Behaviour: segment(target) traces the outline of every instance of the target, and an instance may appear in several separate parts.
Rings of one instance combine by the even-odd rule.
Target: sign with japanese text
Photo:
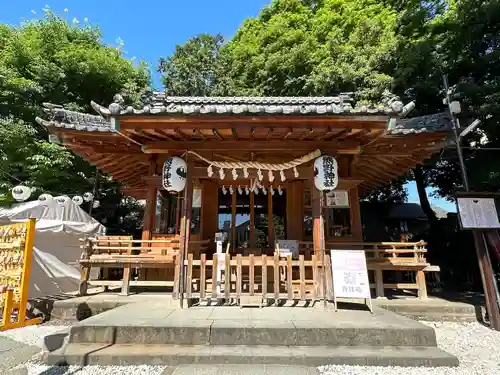
[[[335,297],[348,298],[370,299],[371,297],[366,260],[365,253],[363,250],[331,250],[331,265],[332,269],[334,293]]]
[[[460,221],[463,229],[496,229],[500,228],[500,224],[494,198],[471,198],[459,197],[457,199]]]

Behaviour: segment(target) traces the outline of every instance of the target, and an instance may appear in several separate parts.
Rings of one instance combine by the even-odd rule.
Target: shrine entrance
[[[222,185],[218,187],[218,232],[224,233],[223,250],[240,254],[264,254],[273,255],[276,241],[286,239],[286,211],[287,201],[286,188],[278,187],[256,187],[252,189],[235,184],[233,185]]]

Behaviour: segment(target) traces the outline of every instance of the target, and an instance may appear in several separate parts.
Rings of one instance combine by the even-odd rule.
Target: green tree
[[[90,100],[109,104],[116,93],[121,93],[128,103],[137,103],[147,97],[149,92],[150,76],[146,65],[142,62],[135,64],[122,56],[121,46],[115,47],[103,45],[99,28],[89,25],[71,24],[46,9],[43,19],[24,22],[21,26],[0,25],[0,190],[1,202],[8,203],[12,202],[10,189],[21,181],[37,189],[36,196],[43,192],[55,194],[80,194],[94,189],[96,174],[95,168],[66,148],[47,142],[47,131],[34,123],[35,116],[43,116],[42,103],[49,102],[60,104],[69,109],[91,112]],[[135,210],[136,204],[123,198],[119,191],[119,185],[101,174],[97,194],[103,205],[94,211],[96,217],[117,226],[128,214],[122,212],[122,218],[114,217],[123,205]]]
[[[159,65],[157,69],[163,76],[163,83],[166,89],[167,94],[173,96],[203,96],[222,95],[227,94],[226,83],[226,78],[224,71],[223,57],[221,55],[224,40],[221,35],[214,35],[202,34],[189,39],[184,45],[177,46],[173,55],[167,58],[160,58]]]
[[[397,13],[390,7],[374,0],[326,0],[320,1],[276,0],[263,9],[257,18],[246,20],[226,47],[230,62],[228,74],[234,82],[237,93],[252,95],[296,96],[303,95],[328,95],[343,92],[356,91],[362,99],[372,99],[385,89],[390,88],[392,77],[383,71],[395,50],[397,41],[395,32]]]

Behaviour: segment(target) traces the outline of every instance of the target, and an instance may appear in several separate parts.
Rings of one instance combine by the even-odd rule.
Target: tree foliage
[[[183,46],[177,46],[173,55],[166,58],[160,58],[159,65],[157,69],[163,76],[163,82],[168,95],[175,96],[201,96],[224,95],[226,90],[226,77],[224,73],[223,57],[221,55],[224,40],[221,35],[214,35],[202,34],[189,39]]]
[[[25,22],[20,26],[0,25],[0,194],[4,203],[11,202],[10,189],[21,181],[36,189],[35,197],[44,192],[55,194],[80,194],[94,189],[96,174],[95,168],[67,149],[47,141],[47,133],[34,122],[35,116],[43,116],[42,103],[47,102],[57,103],[74,110],[91,111],[90,100],[109,104],[115,93],[121,93],[129,103],[138,102],[149,93],[150,75],[144,62],[136,65],[122,56],[121,47],[112,47],[102,44],[100,30],[94,26],[71,24],[47,10],[43,19]],[[122,204],[128,206],[127,210],[137,210],[136,203],[124,199],[119,192],[119,185],[101,174],[98,195],[103,206],[93,212],[97,218],[118,225],[123,218],[115,217]]]
[[[276,0],[262,10],[257,18],[247,20],[228,44],[225,51],[230,62],[227,74],[232,78],[235,92],[247,95],[274,95],[278,96],[327,95],[355,91],[359,93],[362,99],[371,99],[391,85],[391,76],[384,73],[383,68],[387,63],[396,46],[395,26],[398,15],[389,7],[373,0],[326,0],[313,2],[296,0]]]

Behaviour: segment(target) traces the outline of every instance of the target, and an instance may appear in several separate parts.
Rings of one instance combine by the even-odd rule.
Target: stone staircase
[[[281,364],[307,366],[315,366],[331,364],[406,366],[458,366],[458,359],[437,347],[435,334],[432,328],[380,308],[375,308],[373,315],[367,311],[347,310],[336,312],[313,308],[270,307],[259,309],[240,309],[236,307],[195,307],[188,309],[167,309],[161,305],[147,305],[136,303],[116,308],[85,320],[74,325],[66,332],[46,337],[45,343],[44,358],[47,364],[106,365],[159,364],[171,366],[186,364]]]

